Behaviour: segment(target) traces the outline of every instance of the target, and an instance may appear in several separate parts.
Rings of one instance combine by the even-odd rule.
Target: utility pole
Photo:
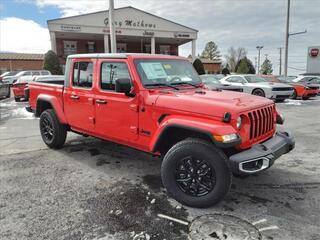
[[[255,61],[255,68],[257,71],[257,57],[254,57]]]
[[[279,56],[280,54],[279,62],[280,60],[279,67],[279,74],[281,77],[282,69],[282,47],[278,48],[279,50]]]
[[[290,12],[290,0],[288,0],[287,5],[287,12],[286,25],[285,42],[285,56],[284,69],[284,73],[285,77],[287,77],[288,61],[288,53],[289,37],[289,28]]]
[[[109,19],[110,33],[111,49],[111,53],[116,53],[117,50],[116,45],[116,38],[114,22],[114,0],[109,0]]]
[[[264,46],[258,46],[256,47],[258,51],[258,70],[257,72],[259,75],[260,71],[260,52],[263,47]]]

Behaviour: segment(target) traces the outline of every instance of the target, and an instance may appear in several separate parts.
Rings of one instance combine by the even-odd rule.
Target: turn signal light
[[[213,135],[213,137],[216,141],[220,142],[225,143],[231,142],[237,139],[238,139],[238,135],[236,134],[229,134],[227,135]]]

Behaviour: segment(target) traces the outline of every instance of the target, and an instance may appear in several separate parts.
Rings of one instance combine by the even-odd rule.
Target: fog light
[[[213,136],[215,140],[219,142],[226,143],[231,142],[238,139],[238,135],[236,134],[230,134],[226,135],[215,135]]]

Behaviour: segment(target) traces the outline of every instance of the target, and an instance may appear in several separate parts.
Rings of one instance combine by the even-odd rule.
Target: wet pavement
[[[320,97],[316,100],[291,100],[277,105],[279,110],[287,118],[283,128],[290,129],[296,137],[296,149],[276,161],[275,165],[267,171],[247,178],[234,178],[231,190],[224,201],[213,207],[205,209],[188,208],[169,198],[161,183],[160,173],[161,159],[119,145],[89,137],[87,138],[70,133],[64,148],[60,150],[50,150],[44,144],[39,134],[38,120],[24,110],[25,103],[15,103],[12,99],[0,100],[0,239],[135,239],[244,239],[304,239],[313,240],[320,239],[320,182],[319,178],[320,168],[320,151],[319,147],[320,137],[320,101]]]

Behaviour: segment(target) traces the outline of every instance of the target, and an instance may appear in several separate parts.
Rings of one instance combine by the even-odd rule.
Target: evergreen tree
[[[273,70],[272,68],[272,64],[271,62],[267,57],[262,64],[261,66],[260,73],[266,75],[272,74]]]
[[[43,69],[47,70],[51,72],[51,74],[56,75],[61,75],[63,74],[60,65],[58,57],[54,51],[50,50],[45,54],[44,60]]]
[[[246,74],[255,74],[256,72],[254,67],[251,61],[246,57],[245,57],[241,59],[237,64],[235,68],[235,70],[237,73]]]
[[[194,61],[193,65],[198,74],[201,75],[205,74],[205,72],[203,64],[199,58],[198,58]]]
[[[230,73],[230,72],[228,68],[226,67],[222,69],[222,74],[225,75],[231,74]]]
[[[218,52],[218,46],[212,41],[211,41],[207,43],[204,50],[203,51],[201,55],[201,58],[204,58],[212,60],[221,60],[221,55],[219,50]]]

